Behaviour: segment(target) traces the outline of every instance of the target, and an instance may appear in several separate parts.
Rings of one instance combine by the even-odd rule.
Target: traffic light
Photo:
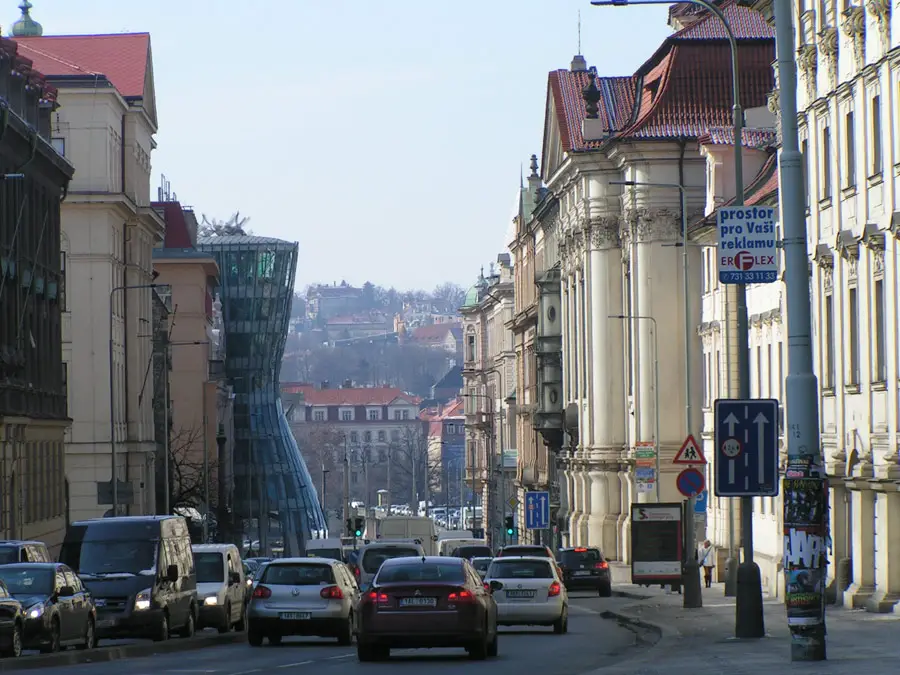
[[[358,538],[363,536],[365,528],[365,518],[357,516],[353,520],[353,530],[352,535]]]
[[[505,522],[506,534],[509,536],[513,536],[515,533],[514,516],[505,516]]]
[[[350,537],[354,536],[354,532],[353,523],[352,519],[348,518],[345,522],[345,528],[346,536]]]

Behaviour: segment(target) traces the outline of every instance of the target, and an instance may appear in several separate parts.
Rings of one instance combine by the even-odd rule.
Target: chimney
[[[342,386],[344,389],[348,389],[353,388],[353,383],[351,379],[345,379]]]
[[[573,57],[570,67],[571,72],[584,72],[588,70],[588,69],[585,57],[582,55],[578,54]]]
[[[325,390],[329,389],[330,384],[328,380],[323,380],[320,384],[320,388],[321,390]]]

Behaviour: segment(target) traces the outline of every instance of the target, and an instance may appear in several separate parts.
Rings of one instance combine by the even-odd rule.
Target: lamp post
[[[691,383],[692,373],[691,360],[690,291],[687,203],[686,188],[682,184],[632,181],[611,181],[610,185],[620,185],[634,187],[653,187],[675,189],[679,190],[682,234],[682,281],[684,328],[684,382],[686,435],[690,436],[694,433]],[[695,496],[690,496],[688,502],[685,529],[688,546],[683,567],[683,607],[688,608],[702,608],[702,594],[699,573],[699,565],[693,553],[696,548],[696,537],[694,515],[696,500]],[[657,484],[661,478],[657,473]]]
[[[152,289],[167,286],[166,284],[152,284],[123,285],[112,287],[109,296],[109,352],[108,356],[109,364],[109,404],[110,426],[110,450],[111,472],[112,509],[114,517],[118,515],[119,497],[118,492],[115,402],[114,324],[115,312],[113,303],[117,292],[129,290]],[[168,428],[168,418],[165,424]]]
[[[726,562],[726,573],[725,596],[735,595],[737,602],[735,635],[740,638],[763,637],[765,633],[763,614],[761,577],[759,568],[753,560],[752,497],[743,497],[741,504],[741,527],[744,561],[739,570],[735,563],[733,549],[729,551],[729,558]],[[735,194],[733,204],[741,207],[744,203],[743,155],[742,151],[743,113],[740,100],[739,66],[737,41],[731,26],[720,8],[708,0],[683,0],[688,3],[698,5],[706,9],[719,19],[726,33],[731,53]],[[750,398],[749,335],[749,323],[745,285],[737,284],[735,291],[735,300],[737,325],[738,397],[744,399]],[[670,5],[669,0],[593,0],[591,4],[597,6],[660,5]],[[729,523],[729,529],[733,528],[733,518]],[[796,87],[796,76],[793,80]]]
[[[658,333],[657,322],[655,318],[650,316],[632,315],[609,315],[608,319],[629,320],[642,320],[651,322],[653,329],[654,355],[654,372],[655,420],[654,443],[656,479],[655,484],[655,495],[657,504],[661,501],[660,494],[660,478],[659,433],[660,429],[659,416],[659,371],[658,348]]]

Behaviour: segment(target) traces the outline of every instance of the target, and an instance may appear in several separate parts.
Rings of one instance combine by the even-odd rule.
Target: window
[[[380,430],[379,432],[378,430],[378,441],[381,442],[385,442],[386,440],[386,433],[384,430]]]
[[[466,338],[466,361],[470,362],[475,361],[476,357],[476,339],[474,333],[469,333]]]
[[[61,156],[65,157],[66,153],[66,139],[62,137],[53,137],[51,141],[52,146],[57,153]]]
[[[767,378],[768,390],[766,394],[769,399],[775,397],[777,390],[777,384],[772,381],[776,372],[774,365],[774,346],[772,342],[769,342],[767,346],[767,358],[768,362],[767,365],[768,369]]]
[[[400,437],[400,431],[395,429],[391,431],[391,437],[392,441],[399,441]]]
[[[317,421],[325,421],[326,419],[326,412],[323,410],[316,410],[314,413],[314,420]]]
[[[341,413],[341,417],[342,421],[352,421],[353,419],[353,411],[349,410],[343,410]]]
[[[778,379],[776,387],[776,391],[779,399],[784,400],[784,375],[783,352],[783,342],[779,342],[777,348],[777,375]]]
[[[402,419],[404,420],[408,420],[409,418],[409,410],[403,410],[402,413]]]
[[[364,442],[368,443],[371,442],[372,438],[372,432],[370,431],[365,431],[364,434]]]
[[[763,370],[762,355],[762,347],[757,345],[756,352],[756,368],[757,372],[756,393],[758,398],[762,397]]]
[[[58,295],[59,306],[61,312],[67,311],[66,298],[67,259],[67,256],[65,252],[60,252],[60,269]]]
[[[358,432],[354,431],[352,431],[350,435],[350,441],[355,444],[359,442],[359,437]]]
[[[378,420],[380,419],[379,410],[375,409],[369,409],[367,415],[367,419],[370,420]]]
[[[856,186],[856,159],[855,136],[855,126],[854,113],[851,111],[846,114],[845,121],[845,141],[846,163],[845,188],[850,188]]]
[[[823,355],[824,385],[826,388],[833,389],[835,385],[834,367],[835,365],[834,334],[834,308],[833,295],[829,293],[824,296],[824,316],[823,339]]]
[[[401,412],[400,410],[397,410],[393,411],[393,419],[396,420],[400,420],[401,418]]]
[[[880,96],[877,95],[873,97],[871,105],[872,111],[872,130],[870,136],[872,139],[872,157],[871,176],[881,175],[883,168],[883,146],[881,117]]]
[[[826,200],[831,198],[831,159],[832,151],[831,144],[830,127],[825,127],[822,131],[821,160],[821,170],[822,182],[820,188],[820,199]]]
[[[803,178],[804,200],[805,205],[809,208],[809,199],[810,195],[809,182],[809,166],[808,143],[808,139],[803,139],[801,143],[801,165]]]
[[[703,398],[703,403],[704,407],[709,407],[710,401],[710,370],[709,366],[710,356],[709,352],[703,355],[702,366]]]
[[[874,324],[873,328],[874,336],[874,371],[873,376],[875,382],[882,382],[886,381],[886,374],[885,323],[885,306],[884,283],[883,279],[876,279],[874,282],[874,301],[873,316]]]
[[[68,400],[68,372],[67,363],[64,362],[60,365],[62,366],[61,379],[61,388],[67,402]]]
[[[848,380],[847,384],[852,385],[858,385],[860,381],[860,375],[859,371],[860,361],[858,325],[858,292],[857,288],[850,288],[848,292],[848,323],[849,345],[849,363]]]

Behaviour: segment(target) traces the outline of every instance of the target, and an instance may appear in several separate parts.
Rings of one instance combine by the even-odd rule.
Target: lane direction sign
[[[774,208],[763,206],[719,207],[717,214],[718,248],[718,266],[720,283],[727,284],[770,283],[778,280],[778,244]]]
[[[676,485],[680,493],[687,498],[691,498],[703,492],[706,486],[706,482],[704,474],[696,468],[688,468],[681,471],[676,479]]]
[[[705,465],[707,462],[704,453],[692,434],[686,438],[686,439],[673,460],[673,464],[685,464],[689,465],[700,464]]]
[[[719,497],[756,496],[777,496],[779,491],[778,440],[778,401],[774,399],[717,399],[715,403],[715,495]]]
[[[531,530],[535,530],[548,529],[550,521],[550,505],[549,492],[545,491],[531,491],[525,493],[525,499],[526,529]]]

